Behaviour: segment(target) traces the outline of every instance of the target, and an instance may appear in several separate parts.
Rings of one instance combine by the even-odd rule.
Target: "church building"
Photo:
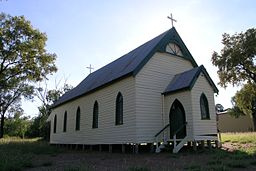
[[[163,144],[173,144],[173,153],[177,153],[184,145],[192,142],[194,146],[200,143],[218,141],[216,122],[216,117],[214,95],[218,90],[204,66],[199,67],[174,27],[163,33],[89,75],[79,84],[74,88],[65,94],[53,105],[52,110],[48,120],[51,124],[50,144],[67,145],[98,146],[100,150],[102,146],[108,146],[111,151],[113,145],[121,145],[123,151],[127,145],[132,145],[138,148],[139,145],[149,145],[158,152],[163,148]]]

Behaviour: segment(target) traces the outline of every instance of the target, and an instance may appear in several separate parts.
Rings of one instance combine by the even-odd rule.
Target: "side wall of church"
[[[198,78],[194,86],[191,91],[192,97],[192,104],[193,118],[194,126],[193,128],[194,136],[198,139],[204,135],[213,134],[217,134],[216,117],[215,109],[214,94],[212,87],[210,85],[203,74],[201,73]],[[201,118],[200,101],[200,97],[202,93],[204,93],[208,101],[209,109],[210,119],[206,120],[202,120]]]
[[[136,91],[136,120],[137,138],[137,142],[141,143],[146,142],[152,142],[154,139],[154,135],[161,130],[164,126],[162,120],[162,97],[161,93],[163,93],[165,89],[170,82],[173,78],[175,74],[183,72],[193,68],[192,64],[188,60],[166,53],[159,53],[157,52],[147,63],[135,77],[136,81],[135,87]]]
[[[51,132],[50,143],[69,144],[120,144],[130,142],[134,142],[136,138],[135,103],[135,81],[134,77],[129,77],[108,86],[97,91],[75,100],[67,103],[58,107],[53,110],[51,115],[49,119],[51,120]],[[123,96],[123,125],[115,125],[115,112],[116,98],[119,92],[121,92]],[[99,107],[98,128],[92,128],[93,112],[93,107],[96,100],[97,100]],[[75,129],[76,117],[76,112],[79,105],[81,113],[80,126],[80,130],[76,131]],[[67,131],[63,133],[64,114],[67,110]],[[57,128],[56,133],[53,133],[54,115],[58,116],[57,117]]]

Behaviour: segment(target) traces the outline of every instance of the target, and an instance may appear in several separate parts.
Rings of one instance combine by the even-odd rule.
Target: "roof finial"
[[[178,21],[174,19],[171,12],[170,16],[169,17],[168,15],[167,18],[171,20],[172,26],[173,28],[174,26],[173,25],[173,21],[176,22]]]
[[[89,67],[85,67],[88,68],[90,71],[90,75],[91,73],[91,71],[95,68],[92,68],[91,63]]]

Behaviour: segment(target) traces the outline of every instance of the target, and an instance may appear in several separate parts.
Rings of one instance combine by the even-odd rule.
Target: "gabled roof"
[[[114,82],[125,77],[130,76],[135,76],[156,52],[165,52],[165,48],[168,43],[173,42],[179,45],[183,54],[183,58],[184,58],[190,61],[194,67],[198,67],[195,61],[182,40],[174,27],[167,31],[147,42],[135,49],[123,56],[103,67],[87,76],[83,81],[74,88],[68,92],[63,95],[59,100],[57,100],[53,106],[53,108],[80,97],[85,95]]]
[[[163,93],[164,95],[184,90],[191,90],[193,87],[198,77],[202,72],[209,83],[212,87],[215,93],[218,93],[218,90],[214,83],[207,72],[203,65],[199,66],[201,67],[197,67],[179,74],[175,75]]]

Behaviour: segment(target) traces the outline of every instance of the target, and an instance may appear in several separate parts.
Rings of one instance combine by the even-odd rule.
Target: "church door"
[[[173,103],[171,107],[169,115],[170,125],[170,138],[172,139],[174,134],[179,130],[177,134],[176,133],[176,138],[179,139],[183,139],[186,135],[186,127],[185,123],[186,123],[185,115],[185,111],[182,104],[181,104],[179,100],[176,99]],[[183,127],[181,126],[184,125]]]

